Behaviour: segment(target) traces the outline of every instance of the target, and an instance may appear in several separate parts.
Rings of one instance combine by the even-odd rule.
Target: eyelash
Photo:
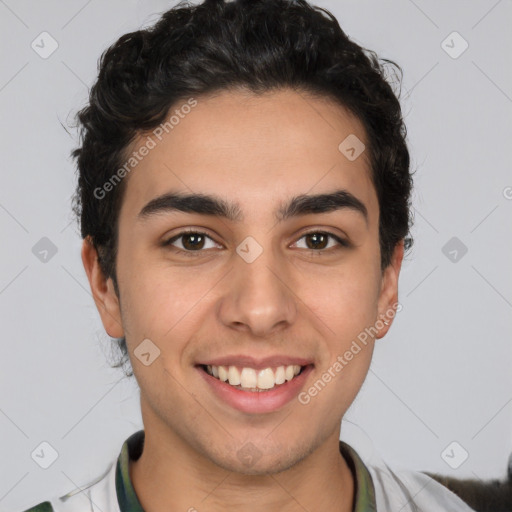
[[[172,243],[185,235],[194,234],[204,236],[216,243],[207,233],[195,230],[186,230],[179,233],[166,241],[162,242],[162,247],[172,247],[173,251],[178,254],[182,254],[189,257],[196,257],[205,251],[201,249],[195,251],[187,250],[183,250],[172,246]],[[329,237],[335,240],[339,245],[338,249],[351,247],[351,244],[347,241],[330,232],[324,231],[316,230],[308,232],[302,234],[298,241],[308,235],[317,234],[327,235]],[[319,257],[325,252],[329,249],[321,249],[317,250],[313,249],[305,249],[313,253],[317,253]]]

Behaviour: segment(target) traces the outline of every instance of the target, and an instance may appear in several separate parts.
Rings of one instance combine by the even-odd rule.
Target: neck
[[[208,510],[212,512],[243,510],[249,512],[264,510],[271,512],[291,512],[309,510],[333,510],[344,512],[351,512],[353,508],[355,482],[349,467],[339,451],[339,429],[314,451],[294,466],[279,473],[260,475],[248,475],[228,471],[218,466],[168,431],[159,432],[154,430],[146,431],[143,453],[138,460],[130,462],[130,476],[136,493],[145,512],[156,512],[162,509],[192,511]]]

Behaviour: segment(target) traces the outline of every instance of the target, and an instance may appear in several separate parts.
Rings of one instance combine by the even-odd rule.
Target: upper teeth
[[[280,366],[274,369],[269,367],[261,370],[257,370],[247,367],[243,367],[240,372],[236,366],[221,366],[207,365],[207,372],[217,378],[234,386],[240,385],[243,388],[251,389],[255,388],[262,389],[270,389],[277,385],[282,384],[286,381],[289,381],[300,372],[302,366],[296,365]]]

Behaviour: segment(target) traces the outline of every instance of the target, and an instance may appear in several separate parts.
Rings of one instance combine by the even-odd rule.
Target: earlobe
[[[395,247],[390,264],[383,272],[381,290],[378,305],[378,318],[376,322],[378,330],[377,339],[384,337],[390,328],[395,315],[398,302],[398,283],[399,275],[404,254],[404,240],[401,240]]]
[[[120,338],[124,336],[124,332],[121,320],[119,301],[114,289],[113,283],[111,278],[106,279],[98,260],[98,254],[89,236],[83,240],[81,255],[82,260],[89,282],[93,298],[101,318],[104,328],[109,336],[115,338]]]

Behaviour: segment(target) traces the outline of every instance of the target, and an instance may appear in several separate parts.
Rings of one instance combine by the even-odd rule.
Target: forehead
[[[376,194],[370,178],[368,151],[363,150],[359,157],[350,159],[352,146],[357,151],[368,145],[364,128],[361,122],[340,105],[326,98],[316,98],[301,92],[285,90],[257,95],[242,91],[224,91],[212,95],[195,97],[195,103],[185,101],[174,104],[166,118],[167,123],[137,138],[129,150],[139,154],[138,162],[127,175],[127,183],[121,213],[134,219],[148,201],[170,191],[215,195],[237,203],[242,211],[249,215],[260,215],[262,211],[273,213],[276,207],[289,197],[306,194],[322,194],[341,189],[348,190],[365,204],[371,218],[378,208]],[[142,146],[152,147],[144,156],[140,157]]]

